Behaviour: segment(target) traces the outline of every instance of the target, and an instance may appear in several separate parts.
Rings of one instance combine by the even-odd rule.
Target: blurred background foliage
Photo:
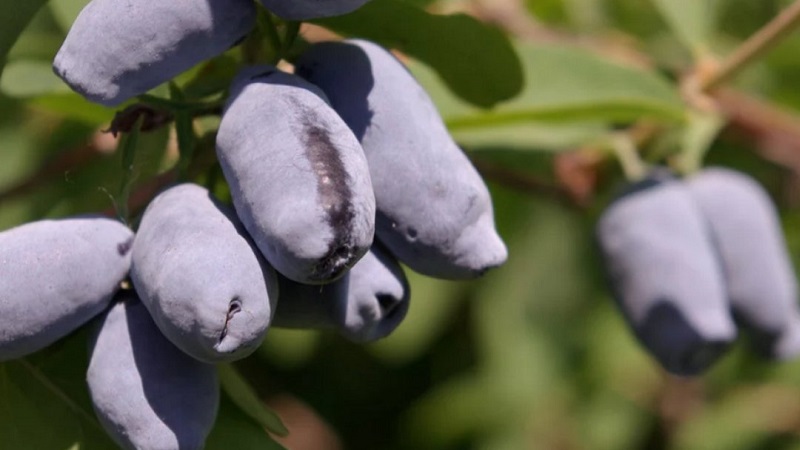
[[[756,358],[743,337],[707,375],[693,380],[667,376],[638,346],[614,306],[602,278],[592,236],[594,221],[625,178],[614,156],[621,143],[634,145],[648,164],[665,163],[691,171],[700,160],[745,171],[763,183],[779,206],[792,257],[800,268],[800,33],[794,33],[709,97],[691,90],[692,76],[705,73],[791,3],[775,0],[375,0],[353,15],[303,25],[300,37],[311,42],[332,31],[372,39],[402,49],[410,68],[433,97],[452,132],[481,171],[492,189],[497,225],[511,252],[507,265],[471,282],[439,281],[409,273],[413,300],[408,317],[392,336],[371,345],[355,345],[332,333],[272,329],[259,352],[232,367],[221,367],[226,394],[208,449],[281,448],[262,431],[281,429],[269,411],[277,413],[291,433],[277,440],[290,449],[457,449],[494,450],[537,449],[800,449],[800,362],[777,363]],[[9,48],[0,84],[0,230],[37,219],[89,212],[116,213],[123,189],[130,189],[133,216],[170,177],[179,154],[176,134],[168,125],[138,136],[133,167],[125,176],[115,138],[106,132],[115,111],[85,102],[53,75],[49,64],[84,0],[20,2],[0,1],[10,13],[0,20],[0,51]],[[84,383],[86,362],[85,329],[30,358],[0,364],[0,449],[113,449],[93,415]],[[233,51],[177,79],[184,93],[202,100],[217,94],[242,56]],[[195,118],[193,128],[199,137],[191,176],[225,197],[225,187],[212,160],[214,115]],[[168,96],[164,86],[153,95]]]

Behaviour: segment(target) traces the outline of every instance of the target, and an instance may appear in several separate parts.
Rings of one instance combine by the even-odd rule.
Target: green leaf
[[[576,48],[552,44],[517,44],[517,51],[523,64],[525,83],[524,91],[513,100],[501,104],[491,111],[485,111],[470,105],[451,94],[431,70],[419,63],[410,63],[409,68],[431,97],[456,141],[468,147],[498,147],[555,151],[565,150],[595,140],[619,121],[631,122],[646,117],[671,122],[686,120],[684,105],[674,86],[653,72],[621,65]]]
[[[40,96],[47,94],[62,94],[70,92],[69,88],[55,75],[49,61],[31,60],[16,60],[8,63],[0,79],[0,92],[11,97],[23,98]]]
[[[461,98],[479,107],[489,107],[518,94],[522,88],[523,79],[520,63],[508,39],[501,31],[462,14],[448,15],[434,15],[399,0],[374,0],[351,14],[334,18],[318,19],[313,22],[345,35],[365,38],[389,47],[396,48],[433,67],[449,87]]]
[[[269,332],[269,338],[264,340],[262,345],[259,349],[259,354],[268,359],[270,363],[284,369],[296,369],[305,365],[312,359],[321,340],[321,332],[317,330],[303,329],[294,329],[272,328]]]
[[[73,335],[43,351],[29,357],[0,364],[0,449],[70,449],[112,450],[118,448],[107,436],[94,415],[85,382],[85,374],[87,363],[85,333],[81,332]]]
[[[50,3],[50,7],[54,17],[63,31],[68,31],[80,12],[87,4],[89,0],[58,0]]]
[[[140,116],[136,121],[130,133],[125,133],[119,141],[117,151],[121,153],[122,161],[121,169],[122,169],[118,196],[116,199],[119,217],[124,223],[129,224],[130,220],[128,206],[129,197],[135,180],[134,173],[134,164],[136,157],[137,144],[141,131],[141,127],[144,120],[144,116]]]
[[[175,113],[175,129],[178,141],[179,155],[179,160],[178,164],[179,170],[179,179],[185,179],[187,169],[193,158],[196,142],[196,137],[193,126],[193,120],[190,111],[184,110],[177,110]],[[174,101],[180,102],[185,100],[185,96],[178,86],[171,82],[169,83],[170,99]]]
[[[3,67],[6,61],[6,57],[9,51],[27,25],[38,11],[46,2],[46,0],[29,0],[20,2],[11,0],[0,0],[0,8],[3,12],[0,16],[0,73],[2,73]]]
[[[565,123],[554,123],[550,121],[529,121],[521,123],[497,124],[488,126],[451,127],[450,131],[454,139],[461,145],[471,149],[490,148],[502,148],[519,151],[560,151],[573,149],[578,146],[594,140],[606,133],[608,128],[606,124],[596,120]],[[434,102],[445,121],[452,117],[462,117],[473,114],[479,115],[483,113],[461,101],[453,95],[430,68],[414,60],[407,65],[417,80],[424,88]]]
[[[603,121],[609,123],[638,120],[646,117],[666,121],[683,121],[685,117],[684,106],[675,88],[655,73],[618,64],[583,50],[561,45],[539,44],[519,44],[517,50],[524,67],[525,89],[520,95],[490,111],[486,112],[453,103],[443,112],[449,127],[455,131],[466,128],[489,127],[539,121],[562,122]]]
[[[371,354],[393,365],[401,365],[419,357],[448,329],[448,325],[453,319],[458,308],[463,302],[465,291],[471,287],[470,283],[446,281],[420,275],[410,270],[405,270],[410,284],[412,306],[403,322],[391,335],[372,344],[368,348]]]
[[[224,54],[200,65],[193,77],[182,86],[183,93],[186,98],[193,99],[198,99],[206,97],[210,95],[217,94],[228,88],[239,67],[237,61],[229,55]]]
[[[59,94],[50,94],[30,99],[29,104],[36,107],[86,124],[96,126],[109,123],[113,118],[114,114],[114,110],[87,100],[78,94],[73,92]]]
[[[713,36],[716,26],[716,22],[721,4],[720,0],[651,0],[680,40],[696,55],[701,55],[708,50],[709,42]]]
[[[51,30],[29,27],[20,36],[7,55],[9,61],[20,59],[52,61],[63,41],[63,35]]]
[[[220,399],[220,407],[215,424],[207,440],[205,450],[284,450],[284,447],[273,441],[264,430],[257,425],[230,400],[227,395],[223,394]]]
[[[280,436],[284,436],[288,434],[288,430],[277,415],[264,404],[250,385],[238,372],[231,364],[222,364],[218,366],[219,377],[224,391],[230,396],[232,401],[245,413],[259,424],[271,432]]]

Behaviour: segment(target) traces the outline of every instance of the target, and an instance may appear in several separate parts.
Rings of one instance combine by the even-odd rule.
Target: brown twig
[[[707,78],[701,81],[700,87],[702,91],[708,92],[730,80],[751,63],[768,52],[779,43],[800,24],[800,0],[797,0],[784,10],[772,20],[751,36],[720,64],[718,69]]]
[[[550,196],[570,205],[575,206],[577,201],[564,189],[556,183],[543,180],[536,177],[532,176],[530,172],[514,170],[486,160],[482,158],[470,155],[473,164],[479,172],[485,179],[493,181],[501,185],[526,193],[530,193]]]

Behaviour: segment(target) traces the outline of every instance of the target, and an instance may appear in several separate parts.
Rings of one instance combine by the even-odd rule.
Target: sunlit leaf
[[[699,55],[708,50],[709,42],[714,34],[720,6],[724,3],[719,0],[652,0],[659,11],[675,33],[689,49]]]
[[[513,97],[521,91],[523,81],[520,63],[508,39],[501,31],[464,14],[446,15],[435,15],[398,0],[374,0],[352,13],[344,16],[318,20],[314,22],[346,35],[365,38],[402,51],[432,67],[456,95],[479,107],[489,107],[499,102]]]

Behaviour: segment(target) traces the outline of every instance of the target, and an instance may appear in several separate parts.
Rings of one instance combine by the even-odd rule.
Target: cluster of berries
[[[449,279],[473,278],[504,262],[508,251],[495,230],[490,193],[474,167],[452,140],[429,97],[400,62],[386,50],[370,42],[357,40],[313,45],[297,60],[293,74],[268,65],[243,67],[232,82],[216,138],[218,160],[230,189],[233,207],[223,204],[199,184],[186,183],[166,188],[146,207],[136,233],[114,219],[85,217],[31,223],[0,233],[0,360],[18,358],[44,348],[99,315],[91,340],[87,382],[97,415],[109,434],[124,448],[201,448],[214,422],[220,396],[214,364],[248,357],[261,343],[269,327],[335,328],[353,341],[371,341],[386,336],[397,327],[408,309],[409,287],[399,262],[422,274]],[[174,2],[92,0],[79,15],[54,61],[54,71],[77,92],[98,103],[113,107],[145,92],[238,43],[255,25],[256,5],[250,0],[190,0]],[[261,1],[281,18],[300,19],[344,13],[366,1]]]
[[[709,168],[681,181],[667,172],[655,171],[647,178],[630,186],[605,211],[597,226],[597,234],[610,282],[618,304],[637,337],[643,345],[667,371],[680,375],[696,375],[707,369],[726,351],[737,336],[737,323],[750,334],[755,347],[766,357],[786,359],[800,355],[800,313],[797,307],[797,282],[776,211],[767,194],[759,184],[742,173],[722,168]]]

